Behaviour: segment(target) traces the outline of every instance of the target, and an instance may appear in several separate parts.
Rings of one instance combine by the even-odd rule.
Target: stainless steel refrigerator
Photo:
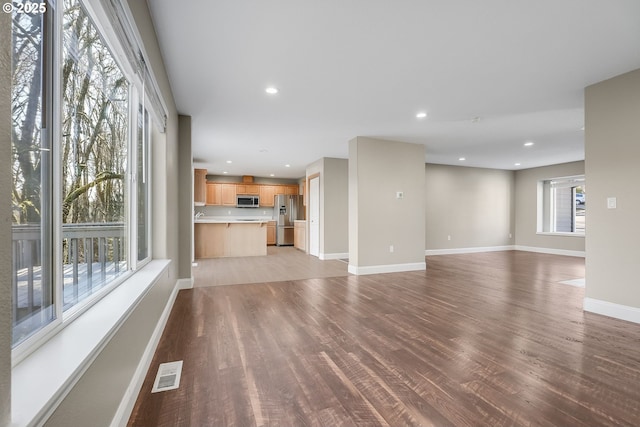
[[[294,245],[294,221],[300,219],[304,219],[304,209],[302,196],[296,195],[276,195],[274,201],[274,217],[276,220],[276,246]]]

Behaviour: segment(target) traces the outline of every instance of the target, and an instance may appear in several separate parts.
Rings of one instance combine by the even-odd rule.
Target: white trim
[[[426,270],[426,262],[419,262],[417,263],[393,264],[385,265],[364,266],[360,267],[349,264],[348,269],[349,273],[357,275],[364,275],[386,273]]]
[[[602,300],[585,297],[584,300],[583,307],[584,311],[590,312],[611,317],[618,319],[636,323],[640,323],[640,308],[637,307],[627,306]]]
[[[556,236],[584,238],[585,236],[585,232],[549,232],[537,231],[536,233],[537,235],[550,236]]]
[[[162,275],[168,270],[171,260],[155,260],[133,275],[128,281],[112,291],[74,321],[63,329],[12,369],[12,426],[33,426],[43,424],[66,396],[117,332],[147,293]]]
[[[176,285],[179,290],[188,289],[192,289],[194,284],[194,279],[192,278],[184,278],[178,280]]]
[[[319,255],[319,259],[322,260],[331,260],[346,259],[350,256],[348,252],[346,253],[320,253]]]
[[[425,256],[441,255],[458,254],[474,253],[487,252],[504,251],[515,250],[515,245],[509,245],[507,246],[478,247],[465,248],[439,249],[425,250]]]
[[[586,255],[585,251],[579,251],[569,250],[550,248],[534,247],[518,245],[515,245],[515,250],[522,251],[541,253],[557,255],[569,256],[580,257],[584,258]]]
[[[193,288],[193,279],[179,279],[176,283],[172,292],[158,321],[129,385],[111,422],[110,427],[126,426],[134,407],[137,397],[140,392],[149,368],[172,309],[178,294],[180,290]]]

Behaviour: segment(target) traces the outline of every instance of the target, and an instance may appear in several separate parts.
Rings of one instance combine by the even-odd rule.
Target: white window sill
[[[47,419],[127,318],[154,283],[168,268],[171,260],[153,260],[134,274],[18,364],[12,370],[12,426],[29,426],[41,424]]]
[[[540,235],[555,236],[559,236],[584,238],[586,234],[582,233],[562,232],[538,232],[535,234]]]

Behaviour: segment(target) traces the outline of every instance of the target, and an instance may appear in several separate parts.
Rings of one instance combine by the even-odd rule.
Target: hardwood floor
[[[130,426],[325,426],[354,425],[479,426],[591,426],[640,425],[640,325],[582,312],[583,289],[558,282],[584,277],[584,259],[514,251],[427,257],[427,271],[361,276],[347,276],[228,286],[202,287],[180,292],[146,380],[129,422]],[[184,359],[184,369],[179,390],[149,394],[159,363]]]

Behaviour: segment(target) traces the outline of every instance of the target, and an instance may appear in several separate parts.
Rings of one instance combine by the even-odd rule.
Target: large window
[[[62,202],[64,286],[63,301],[65,310],[72,307],[127,271],[128,259],[126,238],[125,205],[127,198],[126,176],[128,155],[129,84],[92,21],[77,0],[64,0],[63,38],[64,42],[62,76],[63,110],[62,125]]]
[[[586,195],[586,186],[584,176],[578,176],[557,178],[540,181],[538,185],[538,232],[545,233],[568,234],[584,235],[585,231]]]
[[[103,295],[107,289],[122,282],[127,275],[150,259],[149,163],[151,123],[145,100],[144,89],[148,71],[138,72],[140,66],[120,63],[113,54],[114,41],[107,41],[81,0],[49,0],[44,8],[33,10],[16,6],[19,2],[14,1],[13,26],[12,96],[13,246],[13,342],[15,346],[62,326]],[[119,58],[136,58],[120,52]]]
[[[52,45],[46,41],[51,40],[55,16],[50,7],[43,13],[27,14],[18,12],[19,8],[15,6],[12,18],[13,31],[12,48],[12,170],[13,176],[12,185],[13,321],[13,343],[19,343],[55,319],[54,302],[54,291],[52,280],[51,169],[52,165],[51,146],[51,110],[47,106],[51,104],[51,88],[46,83],[51,81],[51,71]]]

